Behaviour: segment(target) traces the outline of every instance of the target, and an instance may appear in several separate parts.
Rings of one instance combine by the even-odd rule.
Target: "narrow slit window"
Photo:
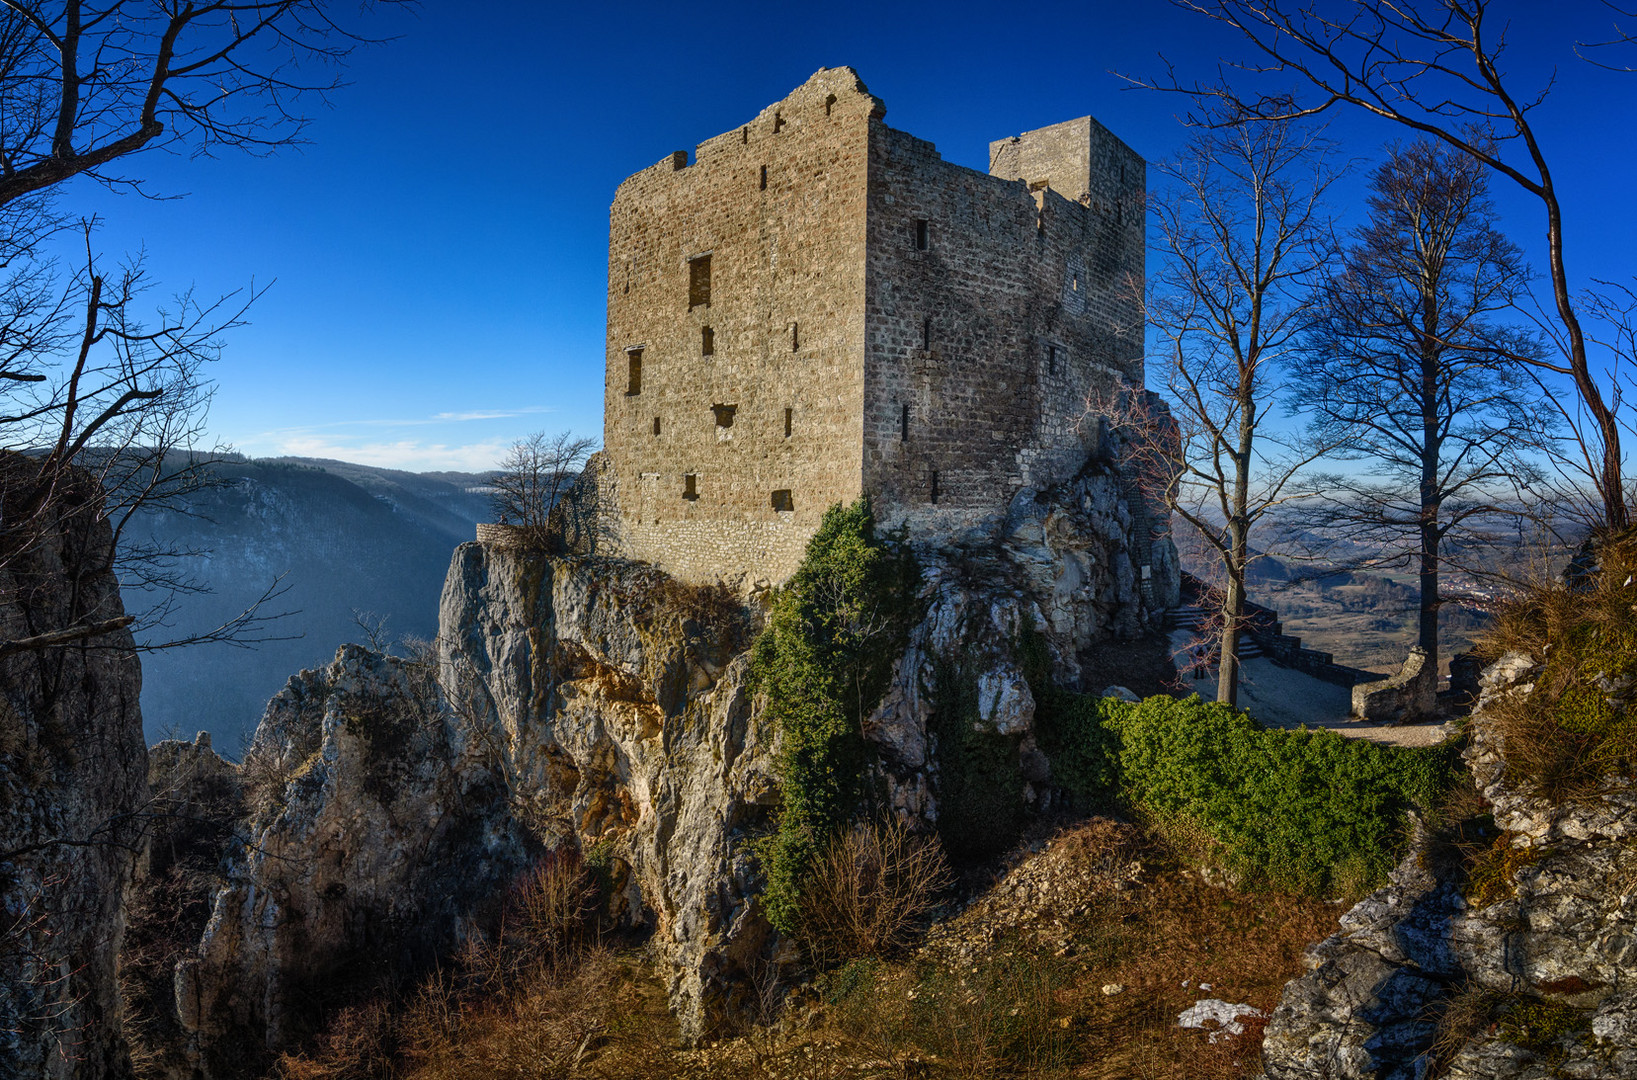
[[[689,260],[689,307],[709,306],[711,301],[711,255],[705,254]]]
[[[773,511],[792,512],[794,508],[791,489],[778,489],[771,492],[771,504]]]
[[[831,94],[826,97],[825,106],[826,116],[831,116],[833,107],[837,101],[836,95]]]
[[[1048,372],[1055,374],[1057,368],[1058,350],[1055,345],[1048,345]]]
[[[1071,291],[1079,292],[1079,284],[1078,273],[1074,272],[1071,276]]]
[[[932,326],[932,320],[930,316],[923,318],[922,333],[922,346],[923,350],[930,350]]]
[[[776,112],[773,123],[773,133],[778,134],[786,124],[780,113]]]
[[[683,498],[687,500],[697,500],[698,496],[697,483],[697,474],[689,473],[683,476],[684,485]]]
[[[930,477],[930,503],[937,504],[939,497],[939,475],[937,470],[931,470]]]
[[[784,411],[784,435],[787,439],[792,436],[793,408],[786,408]]]
[[[743,126],[741,132],[743,144],[748,144],[748,126]]]
[[[642,359],[643,349],[628,350],[628,387],[626,392],[627,396],[635,396],[641,394],[642,378]]]
[[[908,441],[911,406],[906,403],[901,406],[900,427],[901,441]]]
[[[714,354],[714,330],[709,326],[705,326],[701,328],[701,355],[706,356],[710,356]]]
[[[661,434],[661,418],[657,415],[653,417],[652,426],[652,434],[657,437]]]
[[[768,181],[768,169],[766,165],[762,165],[760,171],[759,190],[766,190]]]
[[[792,352],[798,351],[800,339],[799,334],[799,323],[792,322],[790,328],[790,343]]]
[[[925,219],[918,219],[915,224],[915,249],[922,251],[928,250],[929,244],[929,222]]]

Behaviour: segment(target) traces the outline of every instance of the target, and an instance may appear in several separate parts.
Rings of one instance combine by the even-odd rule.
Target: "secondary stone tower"
[[[793,572],[826,507],[870,493],[880,522],[907,525],[913,541],[934,541],[996,523],[1020,488],[1041,488],[1072,477],[1085,461],[1097,424],[1087,416],[1087,402],[1121,384],[1142,386],[1141,286],[1144,266],[1145,162],[1088,116],[994,142],[987,174],[943,161],[932,144],[886,126],[885,109],[850,68],[824,69],[750,122],[644,169],[621,184],[611,206],[603,504],[622,551],[689,581],[780,582]]]

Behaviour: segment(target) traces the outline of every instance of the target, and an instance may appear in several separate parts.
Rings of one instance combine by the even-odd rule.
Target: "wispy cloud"
[[[363,418],[339,420],[268,430],[255,435],[255,440],[274,440],[300,437],[313,432],[357,428],[405,428],[457,423],[498,420],[553,413],[559,410],[544,406],[527,406],[507,409],[478,409],[454,412],[442,412],[427,416],[408,418]]]
[[[365,465],[414,471],[445,470],[480,472],[495,468],[511,440],[496,439],[460,444],[421,441],[411,439],[371,442],[359,442],[308,435],[287,437],[275,441],[277,455],[338,459]]]

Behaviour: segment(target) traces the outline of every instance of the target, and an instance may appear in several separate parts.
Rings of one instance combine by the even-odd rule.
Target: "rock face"
[[[146,757],[139,706],[140,672],[130,633],[123,629],[61,645],[0,655],[0,1076],[95,1079],[129,1074],[114,963],[124,935],[123,897],[141,838],[136,816],[147,799]],[[0,558],[0,643],[116,619],[123,613],[110,559],[111,530],[86,508],[29,549]]]
[[[630,926],[648,930],[684,1034],[692,1040],[724,1031],[749,1008],[774,940],[756,900],[762,886],[746,841],[767,831],[779,803],[774,737],[746,683],[755,612],[723,587],[687,587],[649,566],[596,553],[606,548],[576,541],[570,554],[548,554],[509,544],[468,543],[456,550],[443,593],[435,680],[427,670],[347,646],[327,670],[302,673],[267,707],[243,778],[257,816],[197,951],[176,973],[177,1014],[190,1033],[191,1062],[210,1078],[237,1075],[247,1046],[260,1056],[302,1034],[310,991],[370,958],[378,971],[402,971],[449,943],[459,919],[538,850],[567,844],[610,860],[616,913]],[[1143,565],[1158,567],[1145,586],[1133,560],[1139,525],[1113,474],[1094,469],[1058,490],[1018,496],[1001,544],[990,534],[961,549],[922,553],[925,611],[865,732],[882,747],[880,777],[900,813],[928,822],[938,818],[940,777],[932,727],[941,663],[957,657],[972,695],[972,724],[1006,741],[1014,784],[1005,789],[1020,814],[1051,772],[1033,740],[1034,703],[1018,651],[1031,630],[1039,631],[1065,679],[1073,681],[1080,656],[1104,638],[1151,630],[1178,583],[1170,542],[1143,536]]]
[[[206,927],[216,892],[223,883],[223,859],[235,848],[244,811],[244,794],[238,767],[214,753],[209,732],[199,732],[194,741],[166,740],[148,748],[148,779],[154,811],[150,842],[126,897],[127,932],[120,956],[120,982],[126,1010],[125,1025],[143,1076],[191,1077],[182,1029],[175,1008],[174,969],[177,958],[192,953]]]
[[[670,970],[670,997],[686,1034],[696,1037],[716,1029],[750,991],[747,965],[759,956],[769,931],[755,912],[749,857],[735,845],[746,829],[762,823],[777,803],[769,734],[755,719],[745,684],[748,636],[744,613],[723,594],[680,586],[649,566],[609,559],[562,559],[467,544],[458,549],[444,593],[440,635],[442,678],[457,709],[494,732],[517,813],[550,843],[609,844],[628,877],[628,919],[652,925],[656,950]]]
[[[1269,1023],[1264,1045],[1265,1069],[1270,1080],[1375,1078],[1379,1080],[1420,1080],[1435,1062],[1456,1080],[1637,1076],[1637,998],[1624,979],[1637,957],[1637,855],[1628,841],[1637,827],[1637,803],[1628,787],[1615,787],[1588,805],[1554,805],[1508,786],[1499,736],[1485,721],[1482,707],[1497,694],[1527,692],[1529,658],[1513,655],[1485,674],[1466,760],[1502,834],[1495,849],[1491,887],[1475,888],[1422,837],[1385,886],[1342,917],[1342,931],[1309,951],[1309,973],[1289,984]],[[1447,1035],[1434,1050],[1441,1016]]]
[[[430,661],[415,663],[344,645],[328,668],[301,672],[269,703],[241,772],[250,814],[245,845],[219,894],[196,953],[175,968],[176,1010],[191,1067],[215,1078],[247,1075],[271,1053],[307,1033],[329,1005],[367,991],[379,980],[425,966],[452,943],[460,918],[525,864],[527,844],[506,808],[506,786],[489,742],[441,704]]]

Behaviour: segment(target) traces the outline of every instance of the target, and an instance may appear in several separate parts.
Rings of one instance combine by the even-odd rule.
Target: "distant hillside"
[[[1398,669],[1416,638],[1418,596],[1414,572],[1382,573],[1328,569],[1318,561],[1282,559],[1259,553],[1249,568],[1248,591],[1251,600],[1279,611],[1285,632],[1301,637],[1305,645],[1332,653],[1337,663],[1387,673]],[[1456,653],[1468,649],[1487,624],[1487,617],[1472,608],[1453,603],[1445,605],[1440,622],[1441,668]],[[1221,577],[1215,558],[1193,530],[1181,525],[1174,531],[1183,568],[1208,581]],[[1366,550],[1356,545],[1332,545],[1331,553],[1357,557]]]
[[[141,702],[149,742],[171,732],[211,731],[219,748],[233,753],[272,695],[298,670],[327,662],[341,643],[365,637],[353,618],[355,609],[387,616],[390,637],[435,635],[441,587],[453,548],[473,535],[473,524],[487,515],[481,475],[446,473],[425,475],[315,459],[286,458],[223,462],[213,468],[224,484],[197,493],[184,505],[148,514],[131,529],[136,538],[208,551],[185,568],[209,592],[180,596],[167,627],[148,632],[153,640],[182,637],[217,626],[255,600],[280,573],[287,589],[271,610],[297,612],[273,625],[270,634],[295,637],[246,649],[209,645],[145,653]],[[155,597],[127,587],[127,609],[138,613],[152,607]]]

